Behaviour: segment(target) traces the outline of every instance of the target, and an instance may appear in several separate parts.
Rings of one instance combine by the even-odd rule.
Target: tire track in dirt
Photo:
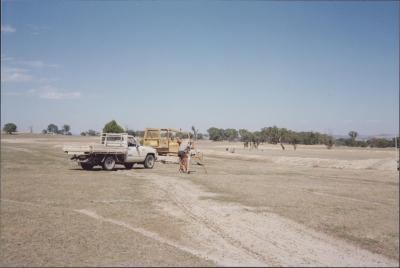
[[[262,265],[265,263],[274,263],[275,266],[279,263],[274,260],[266,259],[266,258],[250,248],[249,248],[244,245],[238,240],[236,240],[228,234],[224,232],[219,226],[210,221],[206,217],[190,212],[193,210],[193,206],[187,205],[190,203],[183,200],[178,200],[175,195],[168,191],[164,191],[168,197],[176,206],[180,208],[183,213],[190,218],[193,222],[202,224],[208,229],[216,235],[221,237],[225,241],[230,244],[230,246],[234,247],[242,253],[248,255],[251,259],[252,265]],[[257,262],[260,261],[260,263]]]
[[[398,266],[396,261],[354,246],[345,242],[310,229],[304,226],[269,212],[257,213],[250,208],[237,204],[219,202],[209,198],[216,195],[206,192],[193,183],[180,177],[171,177],[159,175],[147,175],[134,174],[138,177],[151,181],[154,185],[154,189],[164,193],[166,197],[164,202],[159,203],[160,208],[166,213],[187,223],[184,228],[179,243],[196,251],[203,252],[220,265],[291,266],[297,265],[307,266]]]
[[[272,213],[266,212],[255,212],[255,209],[232,203],[224,203],[209,199],[216,195],[207,192],[182,176],[173,177],[151,174],[133,174],[127,170],[120,173],[136,178],[149,181],[154,187],[148,194],[157,197],[156,201],[164,214],[168,214],[172,222],[176,218],[186,223],[178,240],[168,239],[166,234],[162,234],[162,230],[153,231],[116,219],[104,217],[89,209],[79,209],[56,207],[27,202],[5,199],[1,201],[23,205],[44,207],[48,209],[66,209],[94,219],[121,227],[204,259],[211,260],[220,265],[233,266],[372,266],[398,266],[397,262],[380,255],[372,253],[310,229]],[[165,193],[163,198],[158,197],[158,193]]]
[[[171,240],[164,238],[158,234],[145,229],[139,227],[135,227],[125,222],[118,220],[110,218],[106,218],[98,214],[94,211],[85,209],[74,210],[74,211],[92,218],[100,221],[113,224],[127,229],[140,234],[146,237],[157,241],[163,244],[165,244],[186,252],[187,252],[196,256],[204,259],[208,259],[207,255],[205,255],[200,252],[183,246]]]

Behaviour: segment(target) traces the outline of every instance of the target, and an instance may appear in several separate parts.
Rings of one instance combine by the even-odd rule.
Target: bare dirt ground
[[[336,148],[329,150],[322,146],[299,146],[295,152],[291,146],[282,152],[280,146],[263,145],[257,150],[245,150],[240,143],[226,143],[200,142],[199,146],[205,153],[205,167],[193,166],[193,174],[179,174],[177,165],[157,163],[152,171],[137,165],[133,170],[125,170],[122,166],[115,171],[109,172],[99,170],[83,171],[61,151],[62,144],[97,142],[92,138],[20,134],[16,135],[1,135],[1,193],[0,266],[214,266],[218,265],[295,266],[399,266],[399,180],[394,149],[364,149]],[[225,150],[235,147],[235,154]]]

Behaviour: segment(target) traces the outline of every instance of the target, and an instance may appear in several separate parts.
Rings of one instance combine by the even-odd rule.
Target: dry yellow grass
[[[1,266],[28,265],[88,266],[183,265],[198,266],[223,264],[286,265],[331,265],[343,259],[343,265],[396,265],[399,251],[399,185],[394,150],[336,148],[328,150],[322,146],[299,146],[296,152],[290,146],[283,152],[279,146],[264,145],[258,150],[244,150],[240,143],[227,143],[199,142],[199,148],[205,152],[205,162],[208,174],[199,166],[192,166],[194,172],[190,175],[179,174],[177,165],[159,163],[150,171],[139,166],[129,171],[121,168],[113,172],[99,170],[83,171],[61,151],[62,144],[70,143],[95,142],[97,138],[26,135],[1,135],[1,205],[0,262]],[[225,147],[236,147],[235,153],[226,152]],[[282,260],[285,251],[292,254]]]

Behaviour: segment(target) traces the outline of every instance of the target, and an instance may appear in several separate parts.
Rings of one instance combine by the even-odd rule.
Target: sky
[[[39,132],[52,122],[58,125],[69,124],[74,135],[91,128],[100,131],[106,122],[115,119],[121,126],[136,130],[148,127],[170,127],[190,130],[192,124],[203,133],[210,127],[245,129],[254,131],[264,127],[276,125],[298,131],[318,131],[335,135],[347,134],[351,129],[365,135],[373,135],[399,132],[399,2],[289,1],[284,2],[266,1],[2,1],[1,32],[1,125],[14,121],[20,131],[28,131],[31,125],[34,132]]]

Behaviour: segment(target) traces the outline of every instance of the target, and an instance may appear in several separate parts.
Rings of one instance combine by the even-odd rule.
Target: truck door
[[[129,139],[128,142],[128,148],[127,153],[126,162],[136,162],[140,161],[141,157],[140,156],[140,149],[135,139]]]

